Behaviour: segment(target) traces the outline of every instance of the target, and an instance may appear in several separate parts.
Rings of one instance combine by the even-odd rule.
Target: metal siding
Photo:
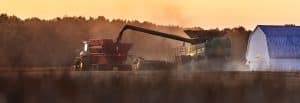
[[[288,71],[293,70],[291,71],[296,70],[300,70],[300,59],[279,59],[273,58],[275,59],[271,59],[270,61],[271,67],[270,67],[271,69],[269,70],[280,71]]]

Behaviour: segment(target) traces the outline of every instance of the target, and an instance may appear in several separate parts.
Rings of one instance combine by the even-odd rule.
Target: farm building
[[[281,26],[277,25],[258,25],[255,29],[250,35],[248,43],[247,51],[246,55],[247,63],[251,70],[300,70],[300,26],[290,25],[285,25]]]

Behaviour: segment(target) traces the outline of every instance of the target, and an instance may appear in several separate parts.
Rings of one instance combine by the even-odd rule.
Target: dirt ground
[[[230,71],[222,72],[170,71],[131,71],[129,72],[101,71],[26,71],[18,72],[14,71],[2,71],[0,74],[0,103],[89,103],[93,102],[100,103],[298,103],[300,94],[300,72],[249,72],[251,71],[235,72]]]

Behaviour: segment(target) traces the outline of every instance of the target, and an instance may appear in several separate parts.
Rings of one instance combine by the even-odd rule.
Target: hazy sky
[[[300,0],[0,0],[0,13],[6,13],[23,18],[32,17],[38,17],[46,19],[51,19],[58,16],[84,16],[89,17],[104,16],[108,18],[136,19],[142,21],[148,21],[159,24],[166,25],[178,25],[187,27],[196,26],[200,26],[204,28],[214,28],[219,27],[219,28],[239,26],[244,26],[249,29],[253,29],[258,24],[300,24]]]

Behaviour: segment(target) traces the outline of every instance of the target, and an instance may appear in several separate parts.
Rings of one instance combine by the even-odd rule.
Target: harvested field
[[[0,72],[0,103],[46,103],[88,103],[92,102],[117,103],[202,103],[215,103],[219,102],[224,103],[291,103],[300,101],[300,72],[248,72],[250,71],[236,72],[229,71],[225,72],[202,72],[174,71],[170,72],[164,71],[144,71],[122,72],[84,71],[83,72],[77,71],[23,71],[21,72],[11,71]]]

